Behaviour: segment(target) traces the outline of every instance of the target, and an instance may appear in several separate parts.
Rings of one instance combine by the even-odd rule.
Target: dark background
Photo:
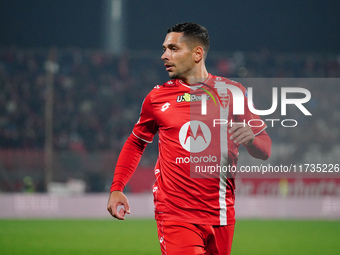
[[[176,23],[187,21],[197,22],[207,27],[211,36],[212,49],[216,50],[231,51],[237,50],[248,51],[256,51],[263,48],[283,52],[340,52],[340,14],[340,1],[330,0],[321,1],[311,0],[296,0],[276,1],[264,0],[256,1],[252,0],[226,1],[219,0],[209,1],[182,1],[178,0],[166,1],[157,1],[125,0],[124,4],[126,27],[126,49],[141,49],[160,50],[167,28]],[[104,25],[103,12],[106,3],[102,0],[0,0],[0,45],[15,45],[20,47],[29,48],[56,46],[61,47],[101,48],[103,44]]]

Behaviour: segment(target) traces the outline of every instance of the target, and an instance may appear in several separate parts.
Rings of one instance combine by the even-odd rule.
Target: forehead
[[[167,34],[164,41],[163,46],[165,46],[165,47],[169,45],[182,44],[186,42],[183,39],[183,32],[172,32]]]

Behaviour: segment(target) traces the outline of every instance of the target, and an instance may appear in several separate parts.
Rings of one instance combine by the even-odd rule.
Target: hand
[[[233,133],[232,134],[230,137],[230,139],[234,141],[234,143],[239,144],[250,145],[254,142],[255,136],[252,131],[250,126],[242,124],[237,123],[233,123],[231,128],[231,124],[229,122],[229,128],[230,126],[229,133]]]
[[[114,191],[110,194],[107,206],[107,210],[109,211],[112,216],[120,220],[124,220],[125,219],[124,217],[126,213],[129,214],[130,214],[130,209],[128,201],[126,196],[120,191]],[[117,212],[118,207],[119,206],[124,206],[118,211]]]

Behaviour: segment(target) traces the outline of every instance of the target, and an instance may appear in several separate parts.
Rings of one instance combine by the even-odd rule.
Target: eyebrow
[[[163,44],[162,47],[165,48],[178,47],[180,47],[176,44],[171,43],[167,45],[167,46]]]

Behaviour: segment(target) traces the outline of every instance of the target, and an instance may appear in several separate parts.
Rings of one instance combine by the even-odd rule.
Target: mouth
[[[171,68],[174,66],[170,64],[164,64],[165,68],[166,66],[166,71],[171,71]]]

